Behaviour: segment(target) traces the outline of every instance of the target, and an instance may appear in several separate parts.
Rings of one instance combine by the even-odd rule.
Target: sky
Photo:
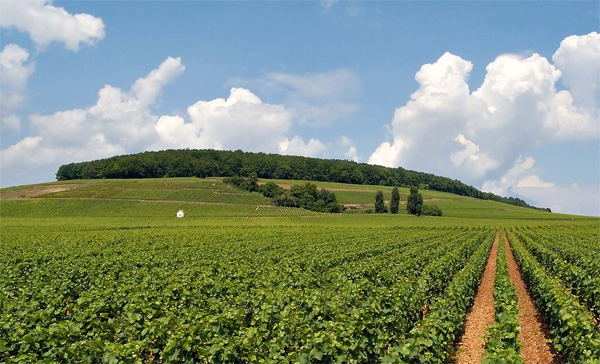
[[[597,1],[200,1],[86,1],[0,0],[0,183],[2,187],[53,181],[59,165],[151,150],[197,148],[254,151],[342,159],[427,172],[457,179],[482,190],[523,199],[536,206],[549,207],[556,212],[600,216],[600,7]]]

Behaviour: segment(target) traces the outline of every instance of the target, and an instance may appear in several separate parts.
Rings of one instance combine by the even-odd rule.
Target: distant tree
[[[385,213],[388,211],[387,210],[384,203],[383,192],[381,191],[377,191],[375,198],[375,213]]]
[[[266,197],[273,198],[282,195],[285,191],[281,188],[275,183],[271,181],[270,181],[265,184],[260,186],[259,188],[259,192],[260,192]]]
[[[257,173],[256,172],[252,172],[248,178],[247,181],[248,187],[248,191],[252,192],[257,191],[259,190]]]
[[[407,209],[408,213],[419,216],[422,214],[423,204],[423,200],[422,196],[418,191],[417,187],[410,187],[410,194],[408,198],[407,205]]]
[[[399,192],[397,187],[394,187],[392,191],[392,197],[390,203],[390,212],[393,214],[397,214],[399,211],[399,207],[400,197]]]
[[[298,207],[314,211],[323,212],[339,213],[343,211],[344,207],[337,202],[337,199],[334,193],[326,190],[325,189],[319,190],[315,184],[308,183],[304,185],[295,185],[286,191],[273,198],[274,204],[280,206]]]
[[[442,212],[440,208],[436,205],[423,205],[422,212],[423,215],[426,216],[442,216]]]

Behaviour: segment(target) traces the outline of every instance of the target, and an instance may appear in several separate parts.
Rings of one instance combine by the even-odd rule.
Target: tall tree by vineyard
[[[390,203],[390,212],[393,214],[398,214],[399,210],[400,196],[399,191],[397,187],[394,187],[392,191],[392,197]]]
[[[414,186],[410,188],[410,194],[408,198],[407,205],[407,213],[419,216],[422,214],[423,204],[423,199],[422,195],[418,192],[418,188]]]

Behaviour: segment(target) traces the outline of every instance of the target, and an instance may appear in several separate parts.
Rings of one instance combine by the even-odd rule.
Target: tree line
[[[442,216],[442,210],[436,205],[424,205],[422,195],[418,192],[418,188],[413,185],[410,189],[410,194],[407,201],[407,205],[406,209],[409,214],[420,216],[420,215],[433,216]],[[392,191],[392,197],[389,205],[391,214],[399,214],[400,196],[399,191],[397,187],[394,187]],[[387,213],[388,211],[384,200],[382,191],[377,191],[375,198],[375,213]]]
[[[290,189],[285,190],[275,183],[271,181],[259,186],[257,175],[254,174],[247,178],[239,177],[226,177],[223,182],[251,192],[258,192],[271,199],[274,205],[279,206],[294,207],[303,208],[308,210],[320,212],[339,213],[344,211],[344,207],[338,203],[336,195],[332,192],[325,189],[318,189],[316,185],[308,182],[304,185],[293,185]]]
[[[429,189],[482,199],[492,200],[525,207],[533,207],[521,199],[510,197],[503,197],[481,191],[460,181],[431,174],[398,168],[392,168],[344,160],[322,159],[297,156],[246,152],[240,150],[230,151],[182,149],[147,152],[119,156],[98,160],[61,165],[56,174],[57,180],[125,178],[200,177],[231,177],[235,176],[246,177],[256,174],[258,178],[271,179],[301,180],[404,187],[417,186],[422,189]]]

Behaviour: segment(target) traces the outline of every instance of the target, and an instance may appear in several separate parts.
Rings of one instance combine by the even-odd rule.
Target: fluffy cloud
[[[594,32],[583,36],[569,36],[562,41],[559,48],[554,54],[552,58],[555,65],[562,73],[561,82],[569,89],[578,108],[594,113],[598,114],[598,103],[600,88],[600,34]]]
[[[516,189],[521,188],[547,188],[554,187],[554,184],[541,181],[533,169],[535,162],[534,158],[530,157],[523,159],[520,156],[515,162],[512,168],[507,171],[500,179],[486,181],[483,185],[482,190],[486,192],[491,192],[498,195],[506,195],[510,192],[515,192]]]
[[[576,184],[569,186],[556,186],[554,183],[542,181],[536,174],[537,172],[534,167],[535,161],[531,156],[524,159],[518,157],[513,166],[500,179],[486,181],[483,185],[483,190],[489,192],[501,195],[511,195],[526,199],[536,206],[551,208],[555,212],[596,216],[600,216],[600,186],[591,186],[581,187]]]
[[[466,134],[462,127],[465,118],[472,114],[475,107],[474,103],[470,96],[466,80],[472,68],[471,63],[449,53],[444,53],[436,63],[423,65],[414,78],[420,83],[420,88],[411,95],[411,100],[404,106],[396,109],[390,130],[393,136],[393,142],[383,142],[369,158],[369,163],[390,166],[401,166],[447,174],[454,168],[449,165],[451,153],[456,152],[455,140],[459,134]]]
[[[150,72],[146,77],[138,79],[127,92],[108,85],[99,90],[97,103],[89,108],[60,111],[50,115],[30,115],[31,126],[36,135],[27,137],[19,142],[2,150],[0,156],[3,185],[19,180],[18,175],[30,176],[24,180],[48,180],[48,168],[54,172],[60,163],[99,158],[134,151],[140,151],[156,139],[154,124],[159,118],[149,113],[149,108],[165,85],[171,82],[183,72],[184,68],[180,59],[168,57],[157,69]],[[33,175],[45,173],[46,177],[38,179]],[[38,166],[44,166],[43,170]]]
[[[582,186],[573,185],[569,186],[554,186],[542,188],[538,187],[519,187],[515,192],[519,195],[529,200],[536,206],[549,207],[554,212],[591,216],[600,216],[600,191],[598,186]]]
[[[337,143],[339,147],[343,150],[345,150],[344,154],[344,158],[350,160],[357,162],[359,162],[358,152],[357,149],[354,144],[353,140],[352,140],[346,136],[342,135],[338,140]]]
[[[229,97],[197,102],[187,108],[187,119],[178,115],[154,116],[149,110],[164,87],[182,74],[185,68],[180,59],[169,57],[156,69],[134,82],[128,92],[106,84],[98,93],[98,100],[94,105],[87,108],[59,111],[49,115],[34,114],[29,116],[34,134],[0,151],[0,171],[2,175],[2,185],[9,185],[14,181],[38,181],[49,180],[48,175],[55,172],[60,163],[102,158],[118,154],[139,152],[145,150],[172,148],[197,148],[234,149],[311,156],[325,155],[331,146],[312,138],[305,142],[300,136],[289,136],[294,118],[293,112],[283,106],[266,103],[250,91],[243,88],[232,88]],[[353,144],[348,138],[342,146],[352,153]]]
[[[306,143],[300,136],[294,136],[290,140],[287,136],[292,125],[293,113],[281,105],[276,105],[265,103],[257,96],[247,89],[233,87],[227,99],[219,98],[208,101],[199,101],[187,108],[189,123],[179,116],[162,116],[154,127],[160,139],[150,147],[153,149],[176,148],[190,147],[195,148],[230,149],[241,149],[247,151],[256,151],[307,156],[317,156],[326,151],[328,147],[319,140],[311,139]]]
[[[255,95],[247,89],[239,88],[232,88],[227,99],[219,98],[208,101],[198,101],[187,109],[191,121],[187,124],[182,117],[174,116],[163,116],[157,122],[155,128],[160,138],[159,142],[153,146],[157,149],[189,147],[223,149],[241,149],[251,151],[264,151],[275,152],[280,149],[279,144],[286,141],[285,134],[291,126],[291,113],[282,106],[264,103]]]
[[[20,120],[14,113],[23,101],[26,84],[28,79],[34,71],[34,62],[27,63],[30,54],[24,49],[14,44],[7,44],[0,53],[0,93],[0,128],[3,133],[14,132],[20,130]]]
[[[0,26],[7,28],[13,27],[22,32],[27,32],[38,47],[44,47],[53,42],[63,43],[66,48],[77,52],[82,44],[93,45],[105,37],[105,25],[101,19],[88,14],[70,14],[64,8],[52,6],[50,0],[2,0],[2,10],[0,14]]]
[[[556,65],[551,64],[547,59],[537,54],[524,58],[514,55],[502,55],[487,66],[485,80],[476,91],[470,92],[467,81],[473,66],[471,62],[449,53],[442,55],[436,62],[422,66],[415,78],[420,85],[405,105],[396,109],[390,128],[392,142],[382,142],[369,158],[369,163],[418,169],[464,179],[471,183],[479,182],[490,173],[514,160],[521,154],[526,154],[536,147],[550,143],[596,139],[599,134],[598,110],[589,99],[597,100],[594,94],[600,60],[600,38],[596,32],[588,35],[567,37],[553,57]],[[556,90],[559,79],[570,90]]]
[[[467,139],[460,133],[454,140],[464,146],[464,149],[453,153],[450,155],[450,159],[455,167],[464,167],[471,177],[480,178],[484,176],[488,170],[494,169],[498,166],[498,162],[481,153],[478,145]]]
[[[279,143],[279,153],[289,155],[299,155],[313,157],[317,156],[325,151],[327,148],[321,141],[311,138],[306,144],[301,137],[295,136],[290,140],[286,138],[285,140]]]
[[[32,125],[44,139],[57,145],[78,147],[86,141],[94,139],[102,140],[107,144],[118,146],[125,150],[138,150],[155,139],[154,123],[158,118],[150,113],[148,108],[154,101],[162,88],[180,75],[185,69],[181,62],[180,58],[173,58],[169,57],[156,69],[150,72],[146,77],[138,79],[132,86],[130,91],[126,92],[109,85],[104,86],[98,93],[98,100],[96,104],[86,109],[77,109],[57,112],[51,115],[45,116],[35,114],[30,116]]]
[[[312,73],[299,75],[284,73],[269,73],[260,79],[247,80],[239,79],[230,80],[231,83],[246,85],[259,90],[264,94],[284,104],[298,122],[314,125],[323,125],[348,118],[358,111],[359,107],[355,99],[360,92],[361,86],[360,80],[355,73],[347,69],[339,69],[330,72]]]

